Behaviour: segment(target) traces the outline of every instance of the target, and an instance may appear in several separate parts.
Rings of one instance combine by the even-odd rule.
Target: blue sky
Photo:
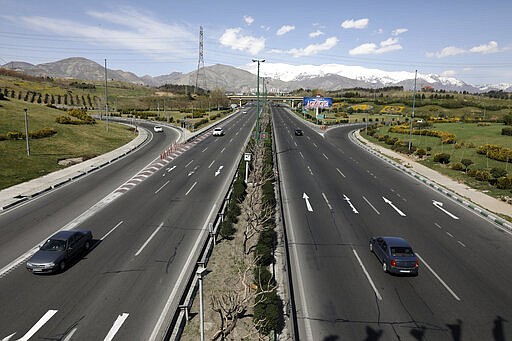
[[[455,0],[418,2],[397,0],[361,1],[326,0],[320,2],[308,1],[211,1],[205,0],[169,1],[100,1],[96,0],[14,1],[0,0],[0,65],[12,61],[23,61],[38,64],[76,56],[85,57],[102,64],[106,57],[109,68],[130,71],[140,76],[147,74],[154,76],[176,72],[190,72],[198,67],[199,26],[204,28],[204,65],[223,64],[237,67],[250,63],[253,58],[262,58],[271,63],[304,64],[332,64],[355,65],[389,71],[403,71],[439,74],[457,78],[471,84],[512,83],[512,0],[467,1]]]

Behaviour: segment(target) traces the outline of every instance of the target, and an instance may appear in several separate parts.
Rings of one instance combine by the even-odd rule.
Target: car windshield
[[[413,251],[411,248],[407,247],[391,247],[391,254],[394,256],[413,256]]]
[[[66,241],[63,240],[49,239],[41,246],[41,250],[50,251],[65,251],[66,247]]]

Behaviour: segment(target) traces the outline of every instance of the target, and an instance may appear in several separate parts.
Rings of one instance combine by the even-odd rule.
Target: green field
[[[11,131],[25,132],[24,108],[27,108],[29,120],[29,131],[45,128],[54,128],[58,133],[50,137],[30,140],[30,156],[27,156],[26,143],[25,139],[0,141],[0,189],[6,188],[16,184],[30,180],[65,167],[58,165],[59,160],[76,157],[91,158],[122,146],[134,138],[134,132],[127,127],[122,125],[110,123],[108,133],[104,122],[97,121],[95,125],[81,125],[57,124],[55,118],[62,115],[66,112],[41,105],[28,103],[21,101],[10,99],[6,101],[0,101],[0,134],[5,135]]]
[[[476,152],[478,147],[485,144],[495,144],[508,148],[512,148],[512,136],[501,135],[501,130],[505,124],[496,123],[487,125],[480,125],[476,123],[436,123],[431,129],[449,132],[456,135],[457,144],[442,144],[440,139],[436,137],[412,135],[412,142],[415,147],[426,149],[430,149],[427,156],[417,160],[421,163],[442,173],[467,184],[472,187],[485,191],[489,194],[496,197],[505,196],[512,196],[510,190],[506,190],[498,189],[487,182],[479,181],[462,171],[458,171],[451,169],[451,165],[455,162],[459,162],[463,159],[470,159],[475,163],[470,165],[469,169],[477,169],[490,170],[493,168],[501,168],[506,170],[510,176],[512,173],[512,163],[494,160]],[[380,135],[388,135],[391,137],[396,137],[405,142],[409,142],[409,135],[389,132],[389,127],[378,127],[377,133]],[[444,165],[433,161],[433,156],[437,153],[445,153],[450,154],[450,164]],[[377,143],[388,148],[392,147],[370,136],[365,136],[372,142]]]

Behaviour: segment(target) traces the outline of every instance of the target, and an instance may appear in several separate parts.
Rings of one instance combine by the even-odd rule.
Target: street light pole
[[[106,104],[105,102],[106,118],[106,128],[107,132],[109,131],[109,127],[108,116],[109,112],[108,111],[108,92],[107,73],[107,61],[105,58],[105,66],[104,70],[105,74],[105,96]]]
[[[259,77],[260,71],[260,63],[262,63],[266,61],[264,59],[260,60],[256,59],[251,60],[254,62],[257,62],[257,107],[256,126],[256,143],[258,143],[259,139],[259,125],[258,127],[259,121],[260,108],[259,95],[259,87],[260,75]]]
[[[26,143],[27,156],[30,156],[29,136],[28,119],[27,108],[24,108],[25,127]]]
[[[410,120],[410,133],[408,149],[410,151],[412,147],[412,135],[413,123],[415,106],[416,88],[417,70],[415,72],[414,86],[413,97],[412,114]]]
[[[207,269],[202,266],[201,266],[197,269],[196,274],[198,278],[199,286],[200,308],[200,341],[204,341],[204,314],[203,293],[203,278]]]

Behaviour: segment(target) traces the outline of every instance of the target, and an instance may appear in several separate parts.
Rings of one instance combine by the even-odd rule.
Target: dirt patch
[[[76,158],[71,158],[63,159],[58,161],[58,164],[62,166],[69,166],[80,163],[84,161],[84,157],[74,157]]]

